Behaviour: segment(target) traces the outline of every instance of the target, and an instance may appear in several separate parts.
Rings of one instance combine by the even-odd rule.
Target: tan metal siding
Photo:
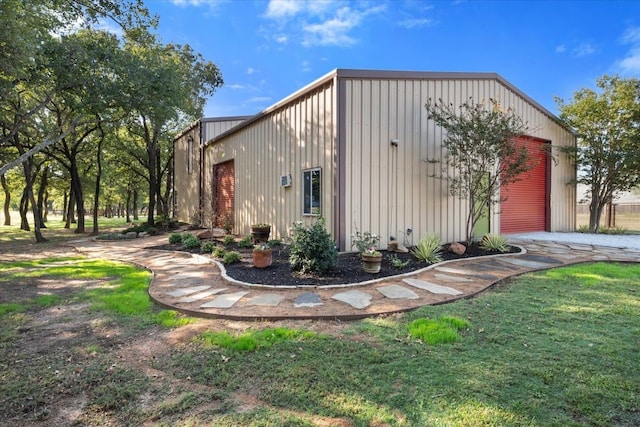
[[[199,212],[199,177],[200,171],[199,126],[196,125],[187,132],[174,141],[174,181],[175,201],[174,216],[178,221],[190,223]],[[193,137],[193,168],[190,174],[188,168],[189,161],[188,138]]]
[[[223,119],[217,119],[213,121],[203,121],[203,142],[208,141],[234,127],[244,121],[244,117],[240,119],[225,120]]]
[[[333,230],[333,193],[335,174],[335,156],[334,89],[332,80],[322,86],[265,115],[243,128],[207,146],[205,153],[205,189],[211,185],[210,166],[231,159],[235,162],[235,233],[248,234],[252,223],[268,223],[272,225],[272,238],[288,238],[293,221],[302,220],[310,224],[314,218],[302,217],[302,170],[318,167],[322,167],[322,211],[327,220],[327,230]],[[280,175],[292,174],[292,186],[287,188],[280,186]],[[205,204],[210,202],[210,191],[205,191]]]
[[[426,159],[442,159],[442,130],[427,120],[424,106],[429,98],[459,105],[472,97],[475,102],[492,98],[498,100],[504,108],[513,108],[529,125],[530,135],[551,141],[553,145],[572,145],[574,140],[573,136],[544,113],[495,79],[424,79],[344,78],[346,129],[345,128],[346,164],[345,194],[346,250],[351,246],[351,235],[356,229],[381,234],[383,248],[391,235],[403,241],[403,231],[413,228],[413,238],[408,239],[409,244],[415,243],[427,233],[437,233],[446,241],[462,240],[465,234],[466,202],[449,196],[446,182],[430,177],[438,166],[426,163]],[[572,230],[575,225],[575,193],[571,186],[565,185],[575,176],[574,168],[566,157],[555,152],[559,164],[552,163],[551,178],[551,231]],[[492,231],[499,232],[499,209],[494,209],[491,223]],[[390,139],[399,139],[398,148],[391,147]]]

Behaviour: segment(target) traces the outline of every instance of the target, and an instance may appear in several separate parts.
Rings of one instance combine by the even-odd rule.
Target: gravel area
[[[511,234],[507,236],[510,240],[537,240],[584,244],[600,246],[607,246],[619,248],[624,248],[640,250],[640,235],[612,235],[600,234],[578,233],[554,232],[532,232],[530,233],[521,233]]]

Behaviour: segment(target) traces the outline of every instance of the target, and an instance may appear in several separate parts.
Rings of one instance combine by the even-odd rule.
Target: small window
[[[321,216],[321,169],[319,168],[303,171],[303,215]]]
[[[194,149],[194,140],[193,138],[190,134],[187,139],[188,145],[187,154],[187,158],[188,174],[192,174],[193,172]]]

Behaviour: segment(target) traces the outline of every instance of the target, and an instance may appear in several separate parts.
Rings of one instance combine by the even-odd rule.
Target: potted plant
[[[268,241],[271,229],[271,225],[262,223],[261,223],[251,225],[251,234],[253,243],[256,244],[263,243]]]
[[[254,245],[253,252],[253,261],[254,267],[259,268],[264,268],[269,267],[272,263],[272,255],[273,249],[266,243]]]
[[[370,248],[364,250],[361,254],[363,269],[365,272],[374,274],[379,272],[381,268],[382,256],[381,252],[377,250],[375,246],[371,246]]]

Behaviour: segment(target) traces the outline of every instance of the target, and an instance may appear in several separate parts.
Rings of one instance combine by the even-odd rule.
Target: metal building
[[[288,237],[293,221],[313,222],[321,214],[341,250],[351,250],[351,235],[357,230],[380,234],[383,249],[390,236],[415,244],[425,233],[438,233],[446,243],[465,239],[466,202],[450,196],[446,182],[432,177],[434,165],[424,160],[442,158],[441,144],[443,131],[427,118],[425,104],[429,98],[460,105],[471,98],[478,102],[491,98],[520,115],[531,130],[525,137],[531,147],[547,144],[557,147],[576,146],[576,136],[550,112],[495,73],[446,73],[337,69],[256,115],[248,118],[202,119],[226,124],[202,139],[195,125],[175,138],[176,217],[185,222],[198,211],[221,226],[224,222],[233,223],[234,233],[247,234],[252,223],[272,224],[272,238]],[[553,159],[546,156],[525,180],[503,189],[508,199],[488,216],[486,227],[494,233],[540,230],[570,231],[575,229],[576,190],[572,183],[577,171],[571,160],[557,151]]]

